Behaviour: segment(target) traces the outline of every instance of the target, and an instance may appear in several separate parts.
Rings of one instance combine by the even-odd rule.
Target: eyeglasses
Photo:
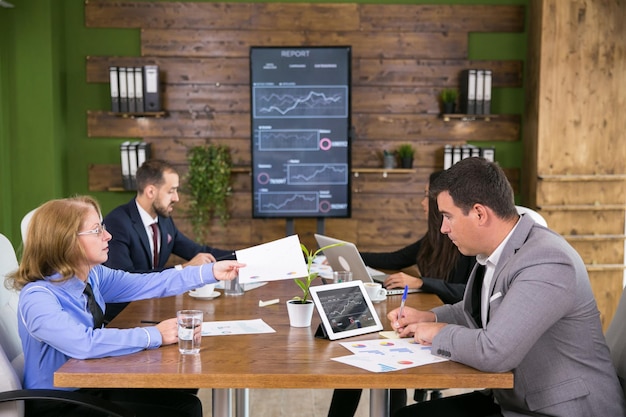
[[[102,225],[99,225],[94,229],[76,233],[78,236],[85,235],[96,235],[100,236],[105,230],[106,232],[106,227],[104,224],[100,224]]]

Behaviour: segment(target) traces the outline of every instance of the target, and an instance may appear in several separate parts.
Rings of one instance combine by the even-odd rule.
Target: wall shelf
[[[493,118],[497,118],[499,115],[485,114],[442,114],[441,116],[444,121],[448,122],[452,120],[467,121],[478,121],[483,120],[481,121],[489,122]]]
[[[387,178],[388,174],[409,174],[417,172],[417,170],[413,168],[409,169],[401,168],[395,168],[391,169],[387,168],[353,168],[352,171],[354,177],[359,177],[360,173],[381,173],[383,178]]]
[[[168,116],[166,111],[160,111],[158,112],[108,112],[108,114],[118,117],[127,118],[160,118]]]

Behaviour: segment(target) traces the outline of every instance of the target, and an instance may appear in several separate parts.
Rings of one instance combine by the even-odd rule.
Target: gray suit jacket
[[[458,324],[445,326],[433,340],[433,353],[481,370],[495,372],[514,371],[514,388],[510,390],[493,390],[494,396],[502,408],[504,416],[560,416],[565,417],[626,416],[626,405],[604,337],[597,307],[584,264],[577,252],[559,235],[537,224],[529,216],[523,216],[504,249],[495,271],[490,290],[490,305],[486,329],[478,328],[471,315],[471,298],[474,275],[473,270],[462,302],[433,309],[439,322]]]

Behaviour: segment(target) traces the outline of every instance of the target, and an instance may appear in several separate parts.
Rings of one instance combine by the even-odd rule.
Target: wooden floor
[[[291,417],[295,415],[299,417],[326,417],[332,396],[332,390],[312,389],[269,389],[265,390],[253,388],[250,392],[250,417]],[[211,406],[211,389],[199,389],[199,396],[203,403],[204,417],[212,417]],[[369,417],[369,390],[364,390],[355,417]],[[450,389],[442,391],[445,396],[458,394],[470,390],[454,390]],[[413,390],[408,391],[409,403],[413,403]]]

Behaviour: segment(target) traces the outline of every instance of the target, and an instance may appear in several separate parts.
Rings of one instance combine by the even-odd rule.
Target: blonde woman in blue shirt
[[[127,301],[175,295],[220,280],[233,280],[244,265],[235,261],[225,261],[177,270],[173,269],[146,275],[146,279],[136,279],[136,275],[119,270],[113,270],[101,265],[108,258],[108,243],[111,237],[102,224],[101,212],[98,203],[91,197],[84,196],[49,201],[37,209],[31,221],[20,267],[9,279],[9,283],[20,292],[18,311],[18,326],[25,357],[24,388],[53,388],[53,373],[70,358],[83,359],[123,355],[178,342],[176,318],[164,320],[155,326],[126,329],[103,328],[98,314],[92,315],[84,291],[89,285],[100,308],[104,310],[106,302]],[[187,392],[176,390],[84,389],[80,390],[116,402],[136,411],[137,415],[197,416],[202,417],[202,407],[197,397]],[[30,401],[26,405],[27,415],[48,416],[88,415],[85,410],[73,405],[61,405]],[[150,279],[153,274],[159,279]]]

